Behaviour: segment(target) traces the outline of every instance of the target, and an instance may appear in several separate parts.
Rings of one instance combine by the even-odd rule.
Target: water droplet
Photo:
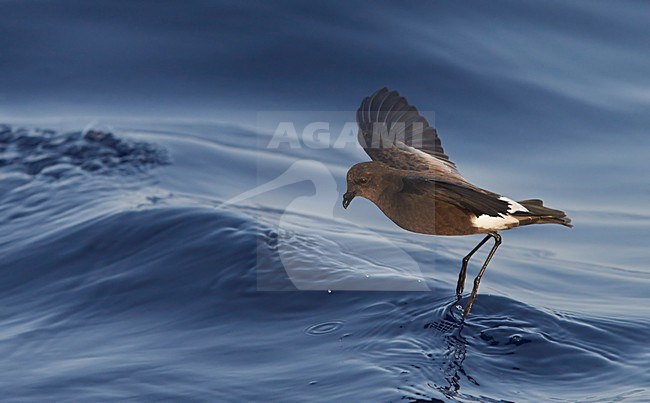
[[[328,289],[327,292],[331,294],[332,292],[333,291]]]

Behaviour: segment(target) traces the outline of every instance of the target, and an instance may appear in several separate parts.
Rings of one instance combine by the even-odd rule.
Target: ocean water
[[[333,2],[318,6],[289,2],[108,3],[7,1],[0,3],[0,341],[3,375],[0,385],[4,401],[328,401],[597,402],[650,400],[649,240],[650,92],[647,7],[643,2],[474,2],[464,3]],[[435,237],[408,233],[395,226],[368,201],[355,199],[346,211],[340,206],[348,166],[369,158],[344,135],[362,98],[383,85],[399,90],[437,126],[445,150],[469,181],[516,199],[541,198],[551,207],[566,210],[576,227],[535,226],[502,232],[504,242],[486,272],[469,319],[462,325],[454,287],[462,258],[482,237]],[[302,135],[309,122],[329,122],[327,139]],[[291,121],[299,137],[277,143],[277,126]],[[483,250],[469,265],[468,287],[487,251]]]

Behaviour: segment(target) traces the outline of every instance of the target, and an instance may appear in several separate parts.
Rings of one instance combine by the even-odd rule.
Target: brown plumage
[[[363,197],[373,202],[386,216],[403,229],[418,233],[436,235],[455,235],[488,234],[464,259],[457,286],[457,293],[460,298],[463,289],[467,264],[471,256],[490,238],[495,238],[495,243],[475,281],[472,293],[463,314],[463,319],[467,316],[474,301],[480,280],[491,258],[502,241],[497,232],[523,225],[552,223],[571,227],[571,221],[564,212],[544,207],[542,201],[537,199],[516,201],[473,185],[464,179],[444,151],[436,131],[417,110],[395,91],[382,88],[364,99],[357,113],[357,120],[359,127],[358,141],[373,161],[359,163],[350,168],[347,174],[347,190],[342,201],[345,209],[355,196]]]

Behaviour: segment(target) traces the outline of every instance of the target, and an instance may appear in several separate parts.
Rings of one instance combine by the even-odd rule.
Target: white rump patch
[[[472,219],[472,223],[474,227],[482,229],[493,230],[501,230],[509,228],[514,224],[516,224],[520,221],[515,218],[509,215],[500,214],[499,216],[492,216],[485,214],[479,216]]]

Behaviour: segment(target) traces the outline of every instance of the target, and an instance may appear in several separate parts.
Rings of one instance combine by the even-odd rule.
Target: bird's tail
[[[524,200],[518,202],[529,210],[531,214],[522,215],[517,217],[520,221],[519,225],[538,224],[560,224],[569,227],[573,227],[571,220],[564,211],[549,208],[544,206],[542,200],[536,199],[532,199],[530,200]]]

